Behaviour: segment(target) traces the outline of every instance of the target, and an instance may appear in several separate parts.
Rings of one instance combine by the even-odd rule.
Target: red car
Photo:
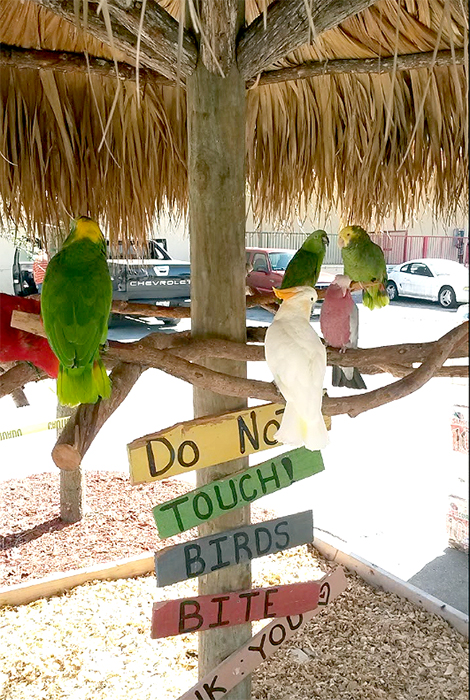
[[[296,251],[291,249],[255,248],[246,248],[246,259],[247,269],[253,268],[247,275],[246,285],[259,293],[266,293],[271,292],[273,287],[280,287],[286,268]],[[325,271],[321,271],[316,287],[326,287],[334,280],[334,275]]]

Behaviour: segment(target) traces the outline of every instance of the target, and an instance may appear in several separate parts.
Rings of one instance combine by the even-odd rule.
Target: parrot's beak
[[[285,300],[292,298],[296,293],[297,291],[297,287],[293,287],[284,289],[280,289],[276,288],[273,287],[273,291],[276,297],[280,299]]]
[[[345,240],[339,234],[338,239],[338,245],[340,249],[344,247],[345,247]]]
[[[323,243],[327,246],[329,245],[329,239],[326,233],[322,235],[322,239]]]

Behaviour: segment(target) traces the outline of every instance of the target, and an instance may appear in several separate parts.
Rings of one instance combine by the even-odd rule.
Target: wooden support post
[[[201,17],[213,55],[202,45],[197,68],[187,82],[189,158],[189,211],[192,277],[192,336],[199,338],[220,338],[242,342],[246,339],[245,266],[245,83],[235,64],[235,38],[244,18],[244,0],[228,0],[224,3],[201,2]],[[247,623],[228,630],[216,628],[199,634],[199,673],[202,677],[251,637],[251,624]],[[251,564],[244,563],[199,578],[199,595],[251,588]],[[246,399],[225,397],[194,387],[194,407],[195,417],[224,412],[246,407]],[[199,527],[200,536],[240,527],[250,522],[250,510],[247,506]],[[201,486],[247,466],[247,457],[204,469],[197,474],[197,485]],[[246,362],[218,359],[206,362],[211,368],[242,377],[246,376]],[[231,700],[246,700],[251,697],[251,684],[249,678],[227,696]]]

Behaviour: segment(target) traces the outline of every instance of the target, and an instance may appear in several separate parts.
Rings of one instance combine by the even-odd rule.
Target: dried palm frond
[[[255,216],[280,220],[309,210],[335,208],[339,215],[367,226],[371,220],[397,214],[410,217],[425,203],[446,219],[468,205],[467,22],[464,4],[457,0],[383,0],[316,38],[312,27],[312,40],[271,67],[283,68],[314,60],[397,57],[408,53],[466,50],[464,65],[434,66],[417,70],[397,70],[387,73],[345,73],[252,87],[247,93],[246,153],[247,181]],[[118,91],[115,79],[84,74],[4,68],[0,70],[0,199],[5,216],[44,236],[45,224],[62,225],[71,216],[87,213],[97,218],[112,238],[143,240],[159,212],[167,207],[184,213],[187,202],[187,159],[185,99],[181,87],[160,86],[149,81],[124,81]],[[0,11],[0,42],[29,48],[86,52],[91,56],[126,61],[126,56],[30,1],[2,0]],[[247,24],[262,13],[269,24],[266,0],[246,0]],[[177,19],[183,16],[179,1],[162,0],[161,5]]]

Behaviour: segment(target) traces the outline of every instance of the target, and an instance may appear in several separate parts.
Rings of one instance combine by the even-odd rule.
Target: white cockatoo
[[[323,391],[323,384],[326,368],[326,350],[319,337],[310,324],[311,309],[317,298],[315,289],[309,286],[298,286],[280,290],[274,288],[274,293],[283,301],[266,333],[265,342],[265,357],[276,384],[286,400],[286,405],[280,427],[274,437],[280,442],[297,447],[303,445],[310,450],[320,450],[328,444],[327,430],[321,411]]]

